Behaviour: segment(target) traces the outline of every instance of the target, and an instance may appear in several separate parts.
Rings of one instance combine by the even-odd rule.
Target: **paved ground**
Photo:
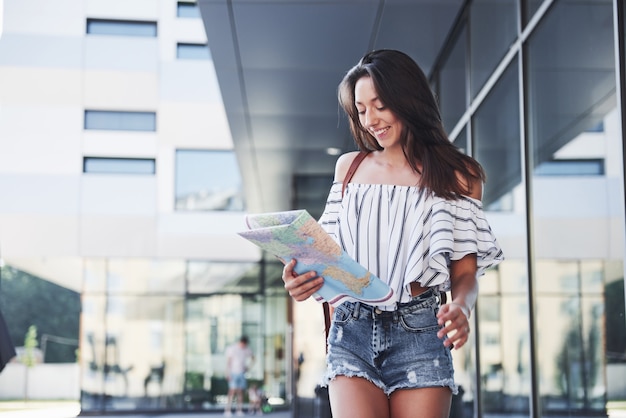
[[[70,418],[83,417],[80,415],[80,405],[76,402],[10,402],[2,401],[0,404],[0,418]],[[211,418],[224,417],[223,412],[219,411],[212,412],[191,412],[168,414],[156,413],[134,414],[88,415],[84,415],[85,418],[194,418]],[[620,404],[617,409],[612,409],[608,415],[611,418],[626,418],[626,405]],[[290,410],[281,411],[262,414],[266,418],[291,418],[292,414]],[[490,414],[485,418],[527,418],[521,415],[506,415]],[[318,416],[314,411],[302,411],[301,416],[305,417]],[[258,415],[244,415],[249,418],[258,417]]]
[[[0,418],[74,418],[80,416],[80,405],[76,402],[42,402],[35,401],[31,402],[0,402]],[[211,418],[224,417],[223,412],[219,411],[212,412],[201,412],[203,413],[190,412],[171,414],[156,413],[134,414],[119,414],[119,413],[107,415],[85,415],[86,418],[108,418],[112,417],[127,418],[202,418],[207,417]],[[286,410],[264,414],[262,415],[267,418],[291,418],[291,411]],[[243,415],[248,418],[259,417],[258,415]],[[232,417],[237,417],[234,413]]]

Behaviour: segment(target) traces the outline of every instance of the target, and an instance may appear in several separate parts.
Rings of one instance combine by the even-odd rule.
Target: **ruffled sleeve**
[[[339,215],[342,199],[342,182],[334,182],[331,187],[326,203],[324,211],[319,221],[319,223],[324,230],[338,243],[338,225]]]
[[[410,270],[406,276],[408,280],[413,281],[417,279],[423,286],[437,286],[444,291],[449,290],[450,286],[449,266],[451,260],[458,260],[469,254],[477,254],[477,277],[482,276],[487,269],[500,263],[504,259],[502,250],[486,218],[480,201],[471,198],[463,197],[456,200],[446,200],[435,197],[431,197],[434,201],[422,218],[423,226],[419,250],[411,253],[409,261]]]

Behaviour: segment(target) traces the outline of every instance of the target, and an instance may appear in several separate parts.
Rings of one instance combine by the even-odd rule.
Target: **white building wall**
[[[10,264],[13,260],[27,270],[24,260],[31,258],[65,257],[72,260],[83,257],[170,257],[221,260],[257,260],[260,254],[256,248],[234,233],[244,228],[243,214],[218,212],[188,213],[174,211],[175,154],[177,149],[232,149],[232,141],[212,60],[177,60],[176,43],[207,43],[201,18],[176,18],[176,0],[59,0],[4,0],[3,34],[0,41],[0,255]],[[96,131],[83,129],[85,109],[157,112],[156,132]],[[156,174],[152,176],[83,174],[83,156],[156,158]],[[87,18],[106,19],[126,19],[157,22],[157,37],[86,35]]]

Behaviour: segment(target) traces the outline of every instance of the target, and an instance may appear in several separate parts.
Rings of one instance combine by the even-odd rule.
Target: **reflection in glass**
[[[116,294],[125,294],[129,293],[140,294],[170,293],[179,294],[183,294],[185,282],[185,263],[181,260],[176,260],[172,261],[166,260],[144,259],[112,259],[108,261],[107,272],[107,289],[109,293]]]
[[[190,409],[223,410],[227,388],[224,353],[227,346],[244,334],[249,336],[256,360],[248,376],[250,382],[255,382],[270,396],[274,405],[283,404],[289,399],[286,314],[287,300],[281,277],[282,264],[273,261],[269,263],[248,263],[144,259],[86,259],[84,265],[85,280],[81,318],[81,407],[83,411],[160,410]],[[266,280],[267,288],[261,287]]]
[[[471,96],[475,97],[494,70],[510,48],[517,36],[517,0],[473,0],[470,12],[470,73],[471,79],[470,84]]]
[[[480,296],[476,310],[479,332],[480,396],[482,410],[486,413],[528,413],[530,390],[530,350],[529,323],[518,319],[528,317],[527,267],[525,242],[526,214],[520,143],[521,136],[519,103],[518,62],[514,59],[480,106],[472,119],[474,155],[483,166],[487,175],[487,181],[484,187],[483,203],[488,210],[488,217],[505,253],[506,260],[494,270],[490,270],[480,280]]]
[[[447,58],[446,58],[438,75],[439,79],[439,87],[438,98],[442,121],[446,132],[451,133],[459,120],[464,113],[467,107],[466,76],[466,62],[467,36],[465,24],[460,28],[451,50]]]
[[[533,173],[532,208],[534,215],[533,235],[536,260],[534,283],[537,302],[536,330],[540,348],[537,352],[541,402],[544,415],[574,411],[590,414],[605,412],[612,385],[624,383],[613,379],[615,367],[624,365],[626,358],[605,365],[609,356],[607,343],[614,330],[606,328],[608,307],[611,302],[612,315],[624,316],[623,299],[605,299],[607,287],[623,280],[624,236],[613,231],[624,231],[622,138],[619,134],[615,85],[612,2],[599,0],[593,2],[555,1],[527,43],[529,112],[528,130]],[[615,201],[615,196],[620,196],[620,204]],[[622,272],[615,278],[614,270]]]
[[[484,187],[483,203],[489,210],[512,211],[516,205],[515,198],[520,194],[522,181],[521,168],[519,98],[517,59],[514,59],[482,104],[473,118],[474,142],[475,157],[483,166],[487,175],[487,181]],[[523,206],[517,203],[518,208]]]
[[[188,261],[188,292],[193,293],[204,294],[220,292],[247,293],[256,293],[261,291],[261,282],[260,267],[258,263],[236,263],[204,261]]]
[[[234,151],[181,150],[177,150],[176,155],[175,206],[177,210],[209,211],[214,210],[240,211],[244,209],[242,180]]]
[[[201,17],[199,8],[197,3],[193,2],[181,1],[177,1],[177,17],[186,18],[199,18]]]
[[[545,0],[524,0],[522,2],[524,6],[524,24],[526,24],[530,21],[541,5]]]
[[[83,162],[83,173],[89,173],[112,174],[145,174],[150,175],[155,173],[155,159],[125,158],[115,158],[93,157],[84,157]]]
[[[85,110],[84,115],[84,129],[89,130],[104,130],[127,131],[156,131],[156,112],[126,111],[113,111],[91,110]]]
[[[470,154],[468,147],[467,132],[467,128],[468,127],[464,126],[460,133],[457,136],[454,140],[454,145],[465,154]]]
[[[603,351],[604,329],[603,323],[604,307],[602,294],[598,286],[584,287],[583,272],[596,277],[604,277],[604,266],[596,261],[574,261],[541,262],[537,264],[537,281],[553,281],[558,284],[549,288],[538,289],[538,309],[537,314],[543,318],[553,318],[548,326],[539,326],[539,333],[538,337],[541,342],[541,366],[539,370],[542,396],[546,412],[552,410],[604,410],[606,399],[605,374],[603,364]]]
[[[92,35],[106,35],[125,36],[156,37],[157,35],[157,23],[148,21],[115,20],[105,19],[96,19],[88,18],[86,25],[86,33]]]
[[[85,297],[85,305],[95,305],[83,314],[83,374],[81,407],[86,410],[96,410],[159,409],[166,405],[176,406],[180,399],[184,368],[180,353],[183,342],[183,306],[181,297],[145,296],[110,297],[106,302],[104,296]]]
[[[180,59],[208,60],[212,58],[207,44],[177,43],[177,58]]]
[[[243,297],[239,295],[215,295],[190,299],[187,305],[186,342],[186,368],[184,394],[185,407],[189,409],[206,409],[223,408],[226,401],[228,386],[226,378],[226,361],[225,352],[227,347],[238,340],[242,334],[250,338],[250,347],[254,352],[255,360],[246,376],[249,384],[254,383],[263,388],[266,394],[276,402],[286,399],[285,389],[286,375],[285,341],[286,325],[284,318],[286,303],[285,297],[277,298],[268,298],[264,304],[260,298]]]

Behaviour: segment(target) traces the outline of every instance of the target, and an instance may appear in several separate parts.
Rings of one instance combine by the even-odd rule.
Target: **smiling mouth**
[[[373,130],[373,132],[376,136],[380,136],[386,133],[390,128],[391,127],[387,127],[382,129]]]

